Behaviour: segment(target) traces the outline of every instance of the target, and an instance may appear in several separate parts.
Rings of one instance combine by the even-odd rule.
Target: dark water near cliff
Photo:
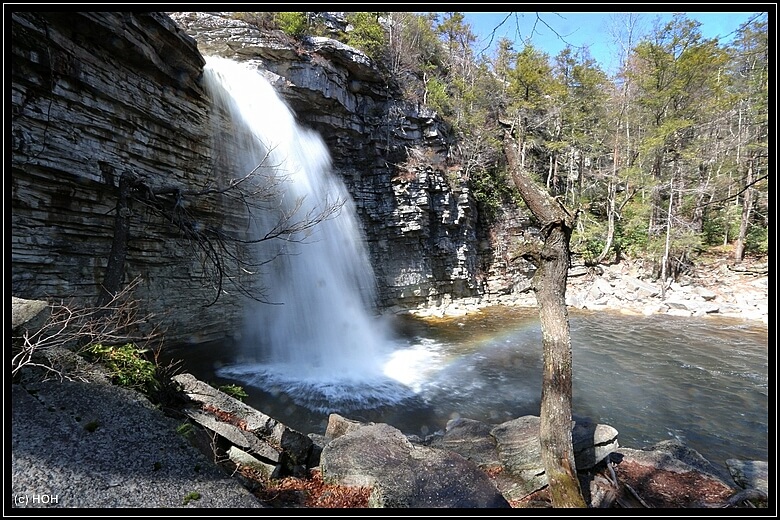
[[[574,368],[573,408],[575,416],[584,417],[616,427],[622,447],[643,448],[665,439],[680,439],[722,468],[726,459],[768,460],[769,425],[768,330],[765,325],[716,318],[640,317],[615,314],[573,312],[570,317]],[[541,333],[535,309],[497,307],[464,317],[424,321],[406,317],[393,322],[396,346],[386,362],[385,373],[410,393],[399,403],[362,410],[358,405],[334,410],[351,419],[388,423],[408,433],[424,436],[444,428],[448,420],[459,416],[497,424],[526,414],[538,415],[541,389]],[[304,402],[279,387],[264,385],[261,378],[224,377],[236,360],[236,352],[227,345],[203,345],[171,352],[174,357],[186,357],[184,368],[200,379],[216,384],[239,383],[249,394],[246,403],[304,433],[324,433],[329,412],[307,409]]]

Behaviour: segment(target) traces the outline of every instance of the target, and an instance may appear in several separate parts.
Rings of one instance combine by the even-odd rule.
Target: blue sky
[[[494,41],[490,44],[491,33],[510,12],[464,12],[467,21],[479,38],[475,47],[478,51],[488,47],[487,53],[491,56],[499,37],[507,37],[519,42],[518,32],[522,38],[531,37],[531,44],[553,57],[566,47],[566,41],[573,46],[588,46],[592,56],[607,73],[614,73],[617,66],[618,47],[613,36],[613,28],[623,12],[558,12],[539,12],[540,22],[534,12],[515,12],[496,30]],[[686,17],[702,22],[700,29],[705,38],[719,37],[722,44],[731,41],[737,28],[752,17],[756,12],[685,12]],[[652,30],[655,20],[660,18],[662,23],[671,20],[674,13],[670,12],[634,12],[640,15],[637,29],[640,35],[646,34]],[[522,44],[516,44],[514,49],[520,51]]]

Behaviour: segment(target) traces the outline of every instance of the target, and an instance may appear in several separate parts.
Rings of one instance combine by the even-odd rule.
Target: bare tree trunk
[[[661,191],[661,186],[660,181],[663,158],[660,152],[657,152],[655,156],[652,168],[652,173],[653,185],[651,189],[651,210],[648,225],[648,239],[652,239],[660,217]]]
[[[546,184],[548,191],[552,191],[553,179],[553,156],[551,153],[549,160],[548,171],[547,180]]]
[[[578,481],[571,436],[572,424],[572,360],[569,319],[565,301],[565,292],[569,263],[569,245],[571,230],[564,225],[557,225],[552,227],[546,237],[533,286],[537,297],[542,333],[543,355],[543,371],[540,424],[541,457],[548,481],[553,507],[586,507]]]
[[[508,134],[505,138],[505,151],[512,178],[527,206],[540,222],[544,244],[539,250],[529,252],[528,257],[538,266],[532,285],[537,298],[542,332],[543,350],[543,375],[540,420],[540,437],[542,460],[548,480],[553,507],[587,507],[580,488],[575,464],[572,441],[572,361],[570,329],[565,299],[566,286],[570,257],[569,247],[571,234],[576,217],[570,214],[560,202],[538,187],[519,165],[516,142]]]
[[[572,202],[577,205],[582,196],[582,192],[584,173],[584,153],[580,153],[578,164],[577,188],[576,193],[576,198]]]
[[[743,121],[742,102],[740,102],[740,106],[738,109],[738,126],[737,135],[736,158],[736,164],[741,165],[742,136],[743,128],[742,119]],[[723,245],[727,246],[730,238],[729,234],[731,223],[731,215],[728,209],[725,213],[726,222],[725,227]],[[728,192],[726,198],[731,200],[732,196],[732,170],[729,168],[728,179]],[[739,197],[734,197],[734,206],[739,206]],[[735,257],[737,257],[736,250],[735,251]],[[738,247],[735,244],[735,249]]]
[[[710,192],[709,187],[712,176],[711,168],[702,163],[698,167],[699,179],[698,178],[699,183],[696,189],[696,204],[693,211],[692,222],[692,227],[697,234],[702,234],[704,227],[704,210],[705,200]],[[704,173],[706,170],[706,178]]]
[[[115,223],[113,239],[103,282],[100,288],[96,306],[101,308],[114,299],[116,294],[120,292],[121,285],[125,272],[125,262],[127,254],[130,224],[130,192],[135,179],[132,174],[125,172],[119,177],[118,196],[116,207]]]
[[[666,281],[667,277],[670,252],[670,246],[672,222],[672,215],[674,195],[674,169],[670,181],[670,191],[668,208],[667,213],[667,221],[666,228],[665,245],[661,268],[661,300],[665,299]]]
[[[735,245],[735,250],[734,255],[736,263],[741,263],[744,258],[745,244],[750,217],[752,211],[753,195],[753,191],[751,187],[753,183],[753,159],[749,158],[747,172],[745,183],[747,187],[743,195],[743,202],[739,233]]]
[[[608,257],[614,239],[615,229],[616,203],[616,184],[614,180],[610,179],[608,187],[608,206],[607,210],[608,218],[608,227],[604,247],[602,251],[595,261],[596,266],[601,263]]]
[[[604,248],[595,261],[596,265],[602,263],[607,257],[612,246],[615,232],[616,204],[618,176],[617,174],[619,166],[619,144],[620,122],[615,127],[615,137],[613,150],[612,171],[608,186],[608,206],[607,210],[608,220],[608,228]],[[628,140],[628,125],[626,125],[627,142]],[[625,103],[621,112],[625,112]],[[628,158],[628,149],[625,157]],[[581,192],[581,181],[580,183],[580,194]],[[625,98],[625,89],[624,91],[624,100]]]

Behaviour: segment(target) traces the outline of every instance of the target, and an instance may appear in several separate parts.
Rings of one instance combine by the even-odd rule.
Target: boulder
[[[500,466],[500,462],[498,458],[496,439],[491,435],[492,426],[480,421],[464,418],[452,419],[447,423],[444,435],[433,440],[430,446],[454,451],[483,468],[488,468]]]
[[[290,428],[257,410],[197,379],[190,374],[185,373],[174,376],[173,380],[181,385],[185,394],[196,405],[186,407],[184,411],[194,421],[218,434],[233,444],[264,462],[280,466],[277,474],[301,474],[308,465],[314,442],[307,436]]]
[[[619,460],[629,460],[642,465],[651,466],[660,470],[682,473],[689,472],[698,472],[718,481],[724,485],[728,485],[726,476],[695,450],[676,440],[664,440],[644,450],[621,448],[616,452]]]
[[[487,470],[500,468],[496,482],[503,495],[508,499],[520,499],[547,486],[547,480],[541,457],[541,447],[539,439],[540,417],[530,415],[514,419],[495,426],[469,419],[461,418],[450,421],[443,436],[434,440],[431,445],[456,452]],[[572,438],[576,466],[579,471],[590,469],[606,458],[618,447],[617,430],[607,425],[581,421],[573,423]]]
[[[14,330],[24,324],[29,322],[39,316],[44,309],[48,306],[48,302],[41,300],[30,300],[19,298],[12,296],[11,306],[12,328]]]
[[[472,462],[452,451],[412,444],[400,430],[386,424],[370,424],[344,434],[331,441],[323,448],[320,465],[325,481],[351,486],[372,486],[371,505],[377,507],[419,508],[506,508],[510,506],[485,472]]]
[[[573,450],[575,454],[575,461],[577,470],[580,471],[591,469],[605,459],[613,452],[617,450],[619,446],[617,439],[618,431],[611,426],[604,424],[599,424],[583,422],[576,422],[572,430],[572,436]]]
[[[765,461],[749,461],[734,459],[727,459],[726,465],[735,483],[741,487],[747,489],[757,489],[768,495],[768,463]]]
[[[330,414],[326,428],[325,437],[328,441],[334,439],[351,432],[359,429],[366,425],[360,422],[348,419],[338,414],[333,413]]]
[[[541,445],[539,439],[539,417],[529,415],[505,422],[491,429],[491,435],[496,439],[498,455],[504,471],[511,475],[513,483],[510,488],[504,488],[505,495],[510,492],[510,498],[521,498],[541,489],[548,484],[541,458]]]

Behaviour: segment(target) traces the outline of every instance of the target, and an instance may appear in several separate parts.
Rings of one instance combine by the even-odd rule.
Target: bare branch
[[[532,34],[533,35],[536,29],[537,22],[540,22],[556,35],[559,39],[567,45],[572,47],[576,47],[568,42],[563,35],[560,34],[548,24],[545,20],[540,17],[538,11],[536,14],[536,20]],[[561,18],[565,18],[557,13],[552,13]]]
[[[138,316],[138,302],[131,298],[132,292],[140,282],[140,278],[136,278],[104,305],[89,307],[81,307],[74,304],[59,303],[49,305],[50,313],[43,325],[39,329],[31,331],[24,328],[20,336],[13,336],[12,376],[16,376],[23,368],[37,367],[56,375],[61,379],[69,379],[70,375],[60,367],[56,366],[55,360],[61,350],[73,350],[77,351],[86,346],[99,343],[114,344],[134,343],[142,349],[158,349],[163,335],[152,322],[153,315]]]
[[[489,49],[492,44],[495,37],[496,31],[514,14],[516,17],[516,13],[509,12],[506,16],[499,24],[495,26],[491,33],[489,42],[480,52],[481,55],[488,49]]]
[[[768,178],[768,174],[766,174],[745,185],[741,190],[727,197],[702,203],[699,207],[703,207],[715,204],[720,204],[736,199],[740,195],[749,189],[754,185]]]
[[[262,289],[246,283],[246,277],[256,274],[258,268],[285,253],[281,248],[276,252],[268,252],[268,258],[258,258],[252,254],[242,254],[244,247],[279,239],[288,242],[306,242],[314,228],[339,213],[345,202],[324,200],[319,207],[312,207],[302,215],[305,198],[296,199],[288,208],[282,196],[283,183],[291,181],[288,175],[279,174],[279,167],[267,165],[272,149],[268,149],[260,163],[245,175],[231,180],[223,187],[210,186],[195,191],[171,186],[153,188],[140,179],[135,181],[133,197],[150,212],[174,227],[200,260],[204,281],[214,287],[215,295],[206,306],[216,303],[228,285],[241,294],[257,301],[267,303]],[[196,205],[217,207],[228,202],[244,207],[247,225],[245,231],[230,231],[230,226],[216,226],[204,224],[194,213]],[[255,223],[269,220],[268,215],[277,214],[269,229],[255,230]]]
[[[518,39],[525,44],[529,43],[537,32],[537,27],[540,23],[546,27],[559,39],[568,46],[576,48],[583,48],[574,45],[567,41],[568,35],[562,35],[558,32],[548,23],[541,17],[539,12],[535,12],[535,19],[529,35],[524,38],[520,32],[520,23],[517,12],[509,12],[502,21],[495,26],[491,32],[488,43],[480,52],[480,54],[484,53],[493,44],[497,30],[503,26],[511,16],[515,18],[515,30]],[[558,13],[551,13],[561,18],[565,18]]]

